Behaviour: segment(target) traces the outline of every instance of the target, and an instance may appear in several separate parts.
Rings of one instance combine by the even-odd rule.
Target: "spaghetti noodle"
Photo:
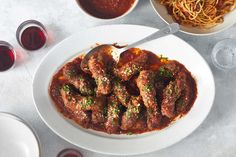
[[[169,14],[172,15],[173,19],[177,22],[182,25],[189,25],[195,27],[206,28],[210,28],[224,21],[224,16],[236,8],[236,0],[156,0],[160,2],[160,4],[165,5],[167,9]]]

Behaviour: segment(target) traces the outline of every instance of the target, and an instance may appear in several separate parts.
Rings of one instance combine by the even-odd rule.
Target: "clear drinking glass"
[[[9,44],[9,43],[4,41],[0,41],[0,72],[2,72],[12,69],[14,67],[16,59],[16,53],[13,48],[14,47]]]
[[[38,21],[34,20],[28,20],[21,23],[16,32],[16,37],[19,44],[25,49],[31,51],[37,50],[42,48],[45,46],[46,46],[48,36],[47,33],[46,29],[43,24]]]
[[[222,70],[227,70],[225,71],[232,69],[236,67],[236,39],[225,39],[223,40],[218,42],[214,47],[212,51],[212,60],[214,65],[218,68]]]

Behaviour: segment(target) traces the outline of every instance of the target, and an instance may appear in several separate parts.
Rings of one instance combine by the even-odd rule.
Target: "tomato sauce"
[[[49,93],[55,105],[59,112],[60,112],[66,117],[75,121],[76,123],[76,116],[65,107],[60,93],[60,89],[61,89],[63,84],[68,82],[67,81],[63,76],[62,68],[53,76],[49,89]],[[161,66],[165,64],[165,62],[161,62],[162,58],[158,56],[151,52],[143,50],[137,49],[131,49],[131,50],[124,52],[121,56],[118,65],[122,66],[137,57],[143,52],[147,53],[149,57],[148,62],[149,66],[148,69],[151,69],[155,71],[158,71],[160,67]],[[160,130],[166,127],[173,122],[184,115],[188,113],[188,112],[192,107],[196,99],[197,95],[197,88],[196,83],[192,76],[190,72],[186,70],[187,77],[189,81],[188,84],[190,90],[191,88],[191,94],[189,98],[190,99],[189,103],[185,109],[181,114],[176,117],[172,118],[170,118],[163,116],[161,123],[161,125],[157,128],[154,130]],[[129,94],[137,96],[139,93],[138,89],[135,82],[136,77],[134,77],[129,80],[130,81],[124,82],[129,92]],[[143,114],[144,116],[139,120],[139,124],[143,125],[145,126],[141,129],[136,129],[132,130],[132,134],[137,134],[152,131],[145,127],[146,118],[145,114]],[[100,125],[91,123],[89,127],[88,128],[104,132],[106,132],[106,129],[104,123],[98,124]],[[79,71],[81,61],[82,61],[83,56],[81,55],[76,58],[70,62],[68,63],[78,65],[78,69]],[[130,130],[121,130],[116,134],[129,134]],[[156,97],[161,100],[162,99],[159,94]],[[178,64],[184,68],[186,67],[180,63]],[[145,113],[145,109],[142,109],[142,113]],[[123,108],[122,111],[123,112],[127,109]],[[107,57],[108,60],[111,57]],[[161,93],[161,91],[158,92]]]
[[[135,1],[136,0],[77,0],[78,2],[84,10],[93,16],[104,19],[109,19],[121,16],[122,15],[128,11],[133,5]]]

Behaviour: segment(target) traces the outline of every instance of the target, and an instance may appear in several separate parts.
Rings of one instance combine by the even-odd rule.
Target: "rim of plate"
[[[208,36],[212,35],[217,34],[226,30],[233,26],[236,22],[236,21],[234,22],[233,22],[218,30],[216,30],[212,32],[206,33],[196,33],[190,32],[183,30],[182,29],[182,28],[184,26],[180,25],[180,32],[190,35],[197,36]],[[162,16],[161,16],[158,10],[157,8],[156,10],[155,4],[156,6],[155,2],[156,4],[155,0],[150,0],[151,5],[156,14],[167,24],[171,24]],[[235,11],[236,13],[236,10]]]
[[[174,38],[186,46],[193,51],[191,54],[201,59],[202,63],[205,67],[208,72],[209,76],[211,90],[211,94],[208,102],[207,107],[201,117],[196,118],[194,126],[189,129],[184,129],[185,133],[175,138],[171,141],[168,141],[157,148],[155,147],[148,147],[143,144],[140,146],[140,142],[146,142],[146,140],[150,140],[158,134],[158,138],[170,132],[170,128],[177,128],[176,126],[183,122],[190,113],[192,109],[183,117],[179,120],[175,122],[165,129],[159,131],[155,131],[142,135],[135,135],[129,138],[115,138],[111,135],[100,133],[104,135],[90,133],[87,129],[79,128],[73,125],[58,112],[55,107],[51,100],[46,100],[50,102],[49,106],[54,108],[53,113],[56,118],[60,118],[60,122],[73,132],[69,135],[66,132],[65,129],[59,128],[62,126],[53,123],[53,120],[49,121],[49,115],[42,113],[42,108],[37,101],[43,99],[50,99],[48,95],[48,85],[46,91],[46,98],[37,98],[37,90],[35,87],[37,86],[38,76],[43,65],[46,60],[54,55],[63,47],[68,50],[62,50],[67,52],[70,48],[67,46],[72,46],[71,43],[73,41],[82,35],[82,36],[89,32],[97,32],[102,31],[111,32],[115,32],[118,30],[141,30],[145,32],[143,34],[147,35],[153,32],[159,30],[151,27],[136,25],[116,24],[118,25],[106,25],[90,28],[85,31],[81,31],[67,38],[60,42],[50,50],[46,56],[42,59],[34,75],[33,82],[33,93],[34,103],[39,114],[41,118],[53,132],[65,140],[81,148],[100,153],[114,155],[134,155],[147,153],[162,149],[172,145],[178,142],[186,137],[192,133],[202,123],[209,113],[214,101],[215,93],[215,84],[213,75],[208,64],[202,57],[193,47],[183,40],[176,36],[170,34],[170,38]],[[114,150],[107,150],[107,146],[100,146],[105,142],[108,146],[110,145],[119,143],[119,145],[124,145],[129,142],[133,142],[140,148],[146,148],[141,150],[134,149],[133,145],[131,145],[132,149],[126,149],[130,152],[125,152],[119,149],[114,152]],[[64,58],[64,62],[53,72],[53,74],[66,62],[83,52],[85,48],[92,46],[91,44],[95,44],[96,43],[91,43],[86,45],[82,45],[79,50],[73,50],[78,53],[75,53],[68,58]],[[77,140],[72,134],[76,132],[80,134],[80,138],[83,142]],[[97,147],[92,144],[95,140],[101,141]],[[84,141],[85,140],[84,135],[88,141]],[[192,108],[195,106],[196,100]],[[66,135],[71,137],[65,137],[65,133]],[[49,81],[47,85],[51,84]],[[197,100],[199,96],[199,92],[197,98]],[[43,89],[43,87],[38,87]]]
[[[36,140],[38,152],[38,157],[42,156],[41,155],[41,146],[39,138],[37,134],[36,133],[35,129],[32,127],[24,120],[18,116],[11,113],[5,112],[0,112],[0,116],[6,117],[10,118],[19,122],[28,128],[30,132],[31,132],[34,137],[35,141]]]

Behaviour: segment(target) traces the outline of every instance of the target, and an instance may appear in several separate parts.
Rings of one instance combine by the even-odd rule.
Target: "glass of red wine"
[[[57,156],[58,157],[83,157],[83,156],[78,150],[72,149],[65,149],[60,152],[59,153]]]
[[[31,51],[38,50],[46,46],[48,35],[47,37],[47,33],[46,29],[43,24],[38,21],[34,20],[28,20],[21,23],[16,32],[16,37],[19,44],[25,49]]]
[[[16,54],[12,46],[8,43],[4,41],[0,41],[0,72],[2,72],[12,69],[14,67],[16,59]]]

